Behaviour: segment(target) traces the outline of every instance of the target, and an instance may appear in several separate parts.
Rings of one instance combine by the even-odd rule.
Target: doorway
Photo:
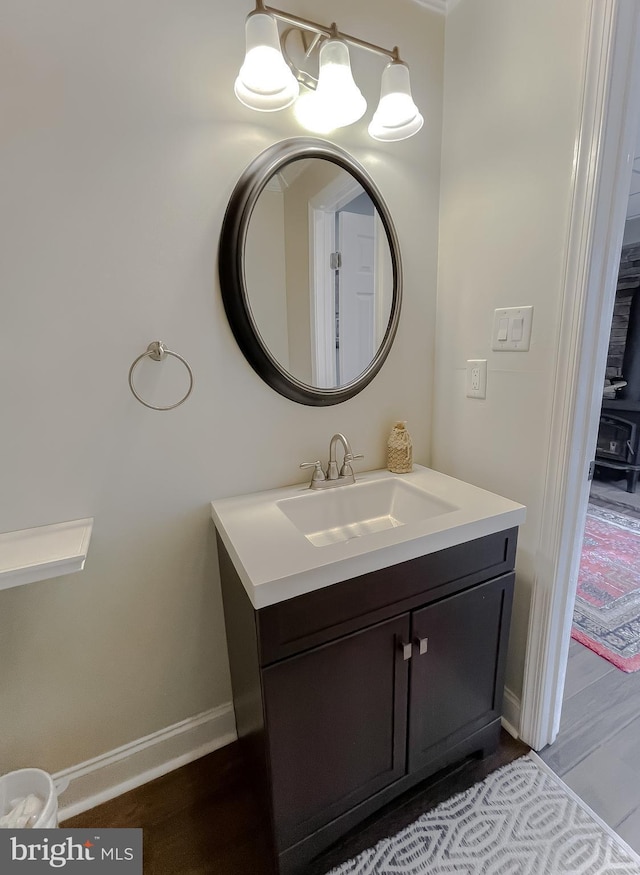
[[[634,241],[632,203],[628,209],[610,333],[601,409],[595,414],[599,419],[595,458],[595,475],[589,492],[585,534],[579,547],[581,555],[565,679],[559,733],[553,744],[540,752],[542,758],[602,819],[636,850],[640,852],[640,772],[637,762],[640,723],[640,493],[635,482],[635,438],[634,409],[640,405],[634,398],[640,391],[634,379],[635,342],[640,340],[640,326],[628,317],[640,283],[639,241]]]
[[[520,720],[520,736],[537,751],[552,743],[558,734],[581,547],[588,501],[588,472],[596,442],[609,335],[631,175],[631,164],[640,118],[640,6],[628,0],[592,4],[580,138],[576,154],[574,199],[571,220],[559,342],[559,355],[554,397],[537,575],[532,598]]]
[[[640,465],[640,221],[640,136],[635,145],[630,190],[611,321],[593,470],[580,563],[571,635],[574,639],[625,672],[640,671],[640,492],[637,485]]]
[[[370,366],[381,343],[387,326],[391,303],[392,269],[387,249],[385,232],[372,200],[354,178],[342,176],[321,190],[309,203],[309,232],[311,307],[312,318],[311,331],[312,370],[314,385],[325,387],[344,386],[356,379]]]

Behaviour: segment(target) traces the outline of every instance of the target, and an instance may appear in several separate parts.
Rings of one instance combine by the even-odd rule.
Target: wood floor
[[[258,875],[275,875],[270,860],[266,813],[256,799],[252,777],[244,762],[237,742],[180,769],[63,823],[66,828],[143,827],[145,875]],[[526,753],[529,749],[503,732],[498,750],[483,760],[469,759],[455,768],[442,772],[397,800],[336,845],[309,867],[307,875],[320,875],[411,823],[421,814],[453,795],[463,791],[499,767]]]
[[[640,854],[640,672],[626,674],[582,645],[572,640],[570,647],[560,731],[555,743],[540,753],[541,758],[598,814]]]

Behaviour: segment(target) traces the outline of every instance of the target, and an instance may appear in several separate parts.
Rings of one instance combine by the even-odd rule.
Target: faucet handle
[[[349,452],[344,455],[343,464],[340,471],[340,476],[346,476],[353,475],[353,471],[351,465],[352,461],[362,459],[364,458],[364,455],[360,453],[349,453]]]
[[[326,480],[324,472],[322,468],[322,464],[320,460],[317,460],[313,462],[304,462],[299,465],[301,469],[305,468],[314,467],[314,471],[313,473],[311,483],[321,481]]]

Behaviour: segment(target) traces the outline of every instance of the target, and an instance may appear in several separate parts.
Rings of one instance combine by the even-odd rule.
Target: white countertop
[[[305,484],[217,500],[211,503],[213,520],[254,608],[258,609],[373,571],[520,525],[525,520],[526,508],[522,505],[425,467],[415,465],[412,473],[399,475],[383,470],[356,474],[356,484],[340,486],[337,490],[359,489],[357,485],[388,478],[399,478],[424,490],[431,496],[453,506],[453,510],[425,519],[337,543],[317,547],[307,539],[277,506],[277,501],[314,492]]]

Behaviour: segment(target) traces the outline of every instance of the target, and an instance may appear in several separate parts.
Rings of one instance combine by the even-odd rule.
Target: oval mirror
[[[395,336],[401,303],[401,266],[398,242],[389,211],[371,178],[346,152],[331,144],[307,138],[281,142],[267,149],[246,169],[233,191],[223,223],[219,252],[219,273],[224,306],[234,336],[250,365],[274,390],[299,403],[318,406],[336,404],[351,398],[371,381],[384,362]]]

